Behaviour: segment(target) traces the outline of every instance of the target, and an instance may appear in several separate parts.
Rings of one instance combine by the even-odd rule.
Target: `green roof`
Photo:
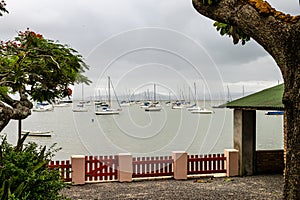
[[[229,102],[224,105],[228,108],[243,108],[259,110],[282,110],[284,109],[284,105],[282,103],[282,99],[284,88],[284,84],[280,84],[280,85],[275,86],[261,91],[242,98]]]

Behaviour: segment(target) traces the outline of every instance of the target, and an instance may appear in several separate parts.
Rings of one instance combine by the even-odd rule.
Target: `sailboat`
[[[84,100],[84,87],[82,83],[82,92],[81,90],[82,94],[82,98],[81,96],[82,100],[75,106],[77,107],[73,107],[72,111],[75,112],[86,112],[89,110],[85,107]]]
[[[199,110],[200,108],[201,107],[197,106],[197,95],[196,88],[196,84],[194,81],[194,93],[195,103],[192,105],[188,107],[187,108],[188,111]]]
[[[145,107],[145,111],[160,111],[162,108],[160,104],[158,103],[160,102],[156,102],[156,86],[154,83],[154,102],[146,108]]]
[[[213,111],[205,108],[205,86],[204,89],[204,107],[202,108],[198,107],[200,108],[191,111],[191,113],[196,114],[210,114],[215,113]]]
[[[120,108],[118,109],[114,109],[111,107],[112,103],[111,98],[111,93],[110,89],[112,85],[113,88],[109,75],[108,78],[108,104],[106,106],[100,105],[95,104],[95,114],[98,115],[114,115],[119,114],[121,110]]]

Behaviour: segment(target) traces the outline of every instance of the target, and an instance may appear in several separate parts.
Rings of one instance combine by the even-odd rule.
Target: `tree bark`
[[[291,16],[277,11],[264,1],[258,0],[221,0],[211,5],[203,4],[203,0],[193,0],[193,6],[199,13],[211,19],[232,25],[237,27],[261,45],[273,58],[276,62],[282,73],[285,88],[284,92],[283,103],[285,107],[285,131],[284,135],[285,147],[284,145],[285,153],[284,188],[284,199],[300,199],[300,23],[299,16]]]
[[[0,102],[0,119],[1,117],[0,124],[0,132],[2,131],[9,122],[12,119],[17,120],[21,120],[27,118],[30,114],[31,116],[31,109],[33,106],[33,105],[28,99],[20,101],[15,101],[12,106]]]

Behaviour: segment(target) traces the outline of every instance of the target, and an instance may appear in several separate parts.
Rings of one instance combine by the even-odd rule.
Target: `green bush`
[[[31,142],[27,144],[23,144],[27,134],[21,139],[20,139],[15,147],[8,143],[5,137],[0,138],[1,143],[0,146],[0,200],[23,200],[28,199],[32,200],[41,199],[49,200],[64,199],[64,197],[59,194],[59,191],[67,185],[62,181],[58,170],[48,170],[50,169],[46,166],[54,155],[59,149],[55,149],[55,144],[48,149],[45,147],[39,146],[35,143]]]

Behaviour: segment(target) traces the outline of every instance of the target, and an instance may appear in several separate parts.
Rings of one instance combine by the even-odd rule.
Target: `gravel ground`
[[[65,196],[75,200],[117,199],[206,199],[231,200],[247,199],[251,200],[256,199],[258,200],[269,199],[275,200],[282,199],[283,183],[283,175],[259,175],[257,176],[222,178],[200,178],[184,180],[179,181],[171,179],[163,180],[154,180],[134,181],[130,183],[109,182],[103,183],[86,184],[81,186],[72,186],[69,188],[62,191]]]

